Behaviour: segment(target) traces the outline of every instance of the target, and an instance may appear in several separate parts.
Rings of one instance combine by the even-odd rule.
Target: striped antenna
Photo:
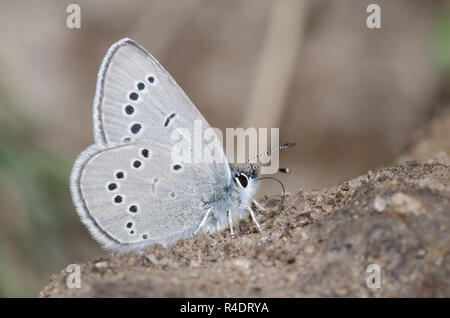
[[[277,151],[295,146],[295,142],[289,142],[284,144],[273,148],[269,150],[262,153],[258,154],[253,157],[249,158],[246,162],[241,165],[241,170],[246,164],[250,163],[250,161],[254,160],[262,156],[271,154],[272,153]],[[258,166],[252,165],[256,167]]]

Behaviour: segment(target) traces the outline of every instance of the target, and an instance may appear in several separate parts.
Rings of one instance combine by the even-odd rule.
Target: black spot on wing
[[[118,204],[123,202],[123,197],[120,195],[118,195],[114,197],[114,202]]]
[[[134,101],[136,101],[139,97],[139,96],[136,92],[132,92],[131,94],[130,92],[129,98]]]
[[[120,171],[118,171],[118,173],[117,171],[115,175],[116,177],[116,178],[120,179],[124,178],[124,172]]]
[[[141,167],[142,164],[141,161],[137,160],[134,160],[132,164],[134,168],[139,169],[137,168]]]
[[[169,115],[166,120],[164,124],[164,127],[167,127],[172,119],[177,115],[174,113],[173,113]]]
[[[145,84],[141,82],[140,81],[137,85],[137,87],[139,90],[143,90],[145,88]]]
[[[130,129],[133,134],[135,134],[139,133],[140,129],[141,131],[142,125],[138,123],[136,123],[132,125]]]

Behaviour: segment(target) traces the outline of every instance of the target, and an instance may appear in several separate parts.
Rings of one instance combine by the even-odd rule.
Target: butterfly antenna
[[[246,162],[241,165],[241,169],[247,164],[256,159],[257,159],[262,156],[268,155],[272,153],[277,151],[295,146],[295,142],[289,142],[284,144],[273,148],[269,150],[256,155],[246,160]]]
[[[263,178],[259,178],[258,181],[261,180],[267,179],[271,179],[276,181],[281,185],[283,194],[282,195],[282,196],[279,209],[277,214],[279,214],[281,213],[282,205],[283,205],[286,193],[285,187],[283,183],[278,179],[274,177],[261,177]]]

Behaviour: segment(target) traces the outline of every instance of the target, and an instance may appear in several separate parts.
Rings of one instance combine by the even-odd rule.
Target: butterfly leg
[[[212,210],[212,208],[209,208],[206,213],[199,225],[195,232],[188,238],[190,238],[196,235],[205,224],[207,219],[209,216]]]
[[[256,225],[259,232],[262,234],[262,230],[260,226],[260,225],[257,220],[254,212],[251,208],[251,207],[247,206],[249,207],[246,207],[247,209],[250,213],[251,217],[253,221]]]
[[[244,188],[245,193],[250,197],[255,205],[260,209],[265,212],[266,212],[265,208],[261,206],[261,204],[254,199]]]
[[[254,199],[252,199],[254,204],[260,209],[265,212],[266,212],[266,209],[264,207],[263,208],[261,204]]]
[[[229,223],[231,238],[233,241],[235,237],[234,234],[232,222],[231,210],[227,210],[227,214]]]

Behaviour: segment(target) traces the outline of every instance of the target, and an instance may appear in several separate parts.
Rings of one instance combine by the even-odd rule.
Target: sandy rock
[[[156,245],[150,246],[142,256],[127,254],[118,256],[108,255],[85,264],[79,264],[81,271],[81,288],[67,288],[66,281],[70,274],[64,271],[51,277],[49,284],[41,291],[40,297],[260,297],[301,297],[310,296],[353,297],[441,297],[450,297],[450,207],[450,166],[434,160],[422,162],[413,161],[397,166],[373,171],[335,187],[318,191],[304,191],[288,196],[279,214],[280,197],[266,197],[261,200],[269,212],[256,215],[265,233],[261,236],[249,218],[241,221],[235,242],[231,242],[228,231],[212,234],[199,235],[187,241],[180,241],[169,249]],[[372,268],[379,268],[381,276],[380,288],[368,288],[369,283]]]

